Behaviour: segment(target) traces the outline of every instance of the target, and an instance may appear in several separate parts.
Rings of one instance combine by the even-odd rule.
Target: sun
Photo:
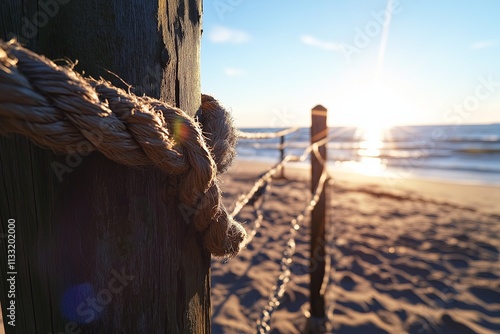
[[[391,141],[392,127],[406,124],[408,119],[418,111],[415,105],[407,97],[412,92],[405,92],[405,98],[398,94],[379,77],[368,79],[368,77],[350,82],[344,89],[339,98],[339,112],[346,124],[356,127],[355,135],[354,160],[342,162],[342,166],[354,171],[364,174],[379,176],[385,175],[388,167],[388,160],[387,156],[389,149],[387,145]]]
[[[353,124],[357,129],[355,134],[355,138],[358,143],[355,155],[358,157],[353,161],[343,164],[350,169],[368,175],[383,175],[387,167],[384,156],[385,142],[390,136],[390,129],[405,117],[405,112],[410,110],[408,104],[396,94],[380,80],[374,79],[368,81],[358,82],[350,87],[351,89],[344,95],[345,103],[342,112],[348,113]]]

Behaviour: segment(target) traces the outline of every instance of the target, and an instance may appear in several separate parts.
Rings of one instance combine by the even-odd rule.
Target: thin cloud
[[[341,51],[342,49],[342,44],[333,43],[333,42],[324,41],[320,40],[313,36],[309,35],[302,35],[301,38],[301,42],[307,45],[309,45],[323,49],[331,51]]]
[[[486,48],[498,45],[500,44],[500,41],[498,40],[489,40],[485,41],[480,41],[476,42],[471,45],[471,49],[475,49],[474,50]]]
[[[209,38],[211,42],[218,43],[243,43],[249,40],[249,36],[246,32],[225,27],[219,26],[215,26],[209,34]]]
[[[244,70],[236,68],[225,68],[224,71],[224,73],[228,76],[232,77],[237,76],[242,76],[246,74],[246,73]]]

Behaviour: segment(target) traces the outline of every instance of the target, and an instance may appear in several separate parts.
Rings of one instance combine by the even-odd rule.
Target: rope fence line
[[[315,144],[314,143],[312,151],[314,155],[318,160],[321,164],[322,165],[324,166],[326,163],[325,159],[322,157],[319,151],[319,145]]]
[[[264,218],[263,206],[266,200],[267,191],[273,180],[273,176],[277,174],[288,162],[304,162],[311,153],[315,155],[323,168],[321,176],[317,186],[309,202],[302,212],[290,222],[290,228],[288,233],[288,237],[280,264],[280,269],[276,284],[273,287],[267,303],[262,311],[261,316],[256,325],[256,329],[258,334],[267,333],[271,330],[270,322],[273,313],[279,306],[288,284],[291,278],[291,273],[290,269],[296,249],[295,237],[300,228],[303,221],[312,211],[315,207],[324,189],[325,182],[332,177],[328,173],[326,162],[319,152],[319,147],[325,144],[333,138],[338,137],[330,132],[328,136],[311,144],[305,148],[300,156],[292,155],[287,155],[277,164],[264,173],[255,182],[251,189],[245,194],[240,197],[231,213],[233,217],[237,216],[244,206],[254,203],[254,214],[256,218],[252,229],[249,233],[247,244],[251,243],[261,225]],[[262,197],[262,200],[257,208],[255,205],[255,200]],[[326,284],[322,288],[323,292],[326,290]]]
[[[260,334],[268,333],[271,329],[270,324],[272,314],[280,304],[280,301],[284,294],[291,275],[290,267],[293,261],[292,258],[295,252],[296,247],[295,240],[296,235],[304,218],[310,214],[316,205],[323,191],[323,187],[329,176],[325,165],[320,180],[311,200],[303,211],[295,218],[290,222],[289,238],[286,244],[280,267],[280,274],[277,281],[277,284],[273,286],[273,290],[266,306],[265,306],[260,319],[257,323],[257,332]]]
[[[301,129],[298,127],[293,127],[275,132],[246,132],[239,130],[237,134],[239,139],[272,139],[279,138],[280,140],[278,147],[280,152],[280,158],[284,160],[285,154],[285,148],[289,146],[289,142],[285,143],[285,137],[291,134],[300,135],[299,131],[297,131]],[[282,168],[279,175],[276,176],[279,178],[284,178],[284,168]]]
[[[271,188],[271,181],[265,184],[263,188],[263,193],[258,197],[260,198],[253,200],[254,214],[256,217],[253,223],[252,229],[246,233],[248,233],[247,241],[247,245],[251,243],[256,234],[260,228],[262,223],[264,219],[264,215],[263,206],[266,201],[269,197],[269,192]],[[261,199],[260,202],[258,199]]]
[[[288,155],[282,160],[277,164],[271,168],[266,172],[257,180],[249,191],[245,194],[240,196],[230,216],[236,217],[241,210],[254,196],[259,189],[263,187],[266,182],[270,182],[273,176],[277,174],[288,162],[302,162],[306,160],[310,153],[314,151],[314,147],[318,147],[323,145],[336,136],[329,136],[325,138],[314,143],[309,145],[303,152],[300,156],[292,155]]]
[[[270,181],[274,175],[282,169],[285,164],[292,160],[296,159],[298,158],[294,156],[291,155],[287,156],[281,161],[265,173],[256,181],[251,189],[244,195],[240,196],[239,200],[235,203],[235,207],[231,213],[231,216],[235,217],[241,210],[255,195],[265,184],[265,183]]]
[[[268,182],[273,179],[271,178],[281,171],[282,172],[286,163],[291,162],[303,162],[314,148],[311,146],[316,145],[318,147],[325,144],[333,139],[337,138],[344,134],[349,129],[343,129],[338,133],[332,134],[334,130],[330,131],[328,137],[315,143],[309,145],[305,150],[301,156],[284,156],[284,149],[290,145],[291,145],[291,140],[285,144],[280,144],[278,148],[280,149],[281,155],[281,161],[276,165],[268,171],[270,175],[264,173],[261,179],[257,180],[255,185],[247,194],[240,196],[240,199],[236,202],[235,207],[231,214],[234,218],[245,204],[254,194],[264,182]],[[292,130],[296,128],[291,128],[282,131]],[[292,133],[299,133],[297,132],[289,131]],[[264,139],[262,138],[256,138],[259,139]],[[320,161],[323,159],[319,159]]]
[[[237,131],[237,135],[239,138],[246,139],[270,139],[282,137],[295,132],[299,130],[301,128],[297,127],[294,127],[286,129],[275,132],[262,132],[256,133],[250,132],[246,132],[239,130]]]
[[[336,136],[331,136],[329,137],[309,145],[304,151],[301,156],[288,155],[277,164],[266,172],[256,181],[251,189],[245,194],[240,196],[231,214],[232,217],[236,217],[245,205],[251,204],[251,202],[262,196],[262,193],[267,194],[267,187],[270,187],[273,180],[273,176],[277,174],[289,162],[301,162],[305,160],[312,150],[316,154],[318,146],[325,144],[327,141]],[[246,246],[250,243],[260,227],[263,217],[262,207],[266,200],[263,200],[260,204],[258,209],[254,207],[254,214],[256,217],[252,230],[247,234],[249,235],[246,240]],[[325,162],[321,159],[321,161]]]

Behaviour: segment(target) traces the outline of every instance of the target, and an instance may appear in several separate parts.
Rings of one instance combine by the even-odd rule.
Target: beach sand
[[[327,249],[331,262],[325,294],[329,332],[339,334],[422,333],[500,333],[500,188],[452,184],[411,180],[390,180],[351,174],[333,174],[334,184],[329,190],[330,202],[327,226]],[[264,203],[265,219],[252,242],[235,258],[226,263],[214,259],[212,270],[212,293],[213,333],[255,333],[257,321],[260,317],[280,273],[280,264],[290,228],[290,221],[301,212],[310,198],[309,170],[292,169],[287,166],[285,173],[288,179],[273,181],[268,200]],[[309,221],[307,217],[296,235],[296,250],[291,267],[291,278],[281,303],[272,316],[272,333],[299,333],[305,328],[309,294]],[[223,178],[224,202],[231,209],[238,196],[249,190],[258,175],[268,169],[270,164],[238,161]],[[246,206],[238,218],[246,224],[248,230],[252,229],[253,209]]]
[[[327,225],[327,251],[331,260],[325,295],[329,332],[354,334],[403,333],[500,333],[500,188],[401,179],[395,180],[337,173],[333,174],[334,184],[329,189],[330,203]],[[280,273],[280,264],[290,228],[290,221],[301,212],[310,198],[309,170],[291,169],[287,166],[286,172],[287,180],[274,179],[268,198],[264,204],[265,218],[253,241],[236,257],[225,263],[214,259],[212,270],[212,291],[213,333],[256,333],[256,323],[259,319]],[[291,267],[291,278],[281,303],[272,316],[272,333],[299,333],[304,329],[309,306],[309,218],[305,219],[296,237],[296,250]],[[238,161],[223,178],[224,202],[231,209],[239,195],[249,190],[258,175],[268,168],[269,164]],[[248,205],[237,218],[246,223],[247,230],[252,229],[253,211]]]

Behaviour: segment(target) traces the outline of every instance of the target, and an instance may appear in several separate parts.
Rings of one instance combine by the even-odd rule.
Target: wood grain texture
[[[165,191],[175,183],[175,178],[167,176],[154,168],[131,168],[114,163],[98,153],[64,156],[56,156],[18,136],[0,138],[0,203],[1,233],[6,233],[7,219],[14,218],[17,223],[17,270],[16,328],[5,326],[8,333],[210,333],[210,284],[209,277],[210,255],[202,249],[200,239],[190,224],[184,221],[179,211],[175,191]],[[87,0],[59,1],[54,14],[39,6],[37,1],[2,1],[0,37],[5,39],[15,35],[30,48],[53,59],[78,60],[77,70],[93,77],[101,76],[122,87],[127,88],[112,72],[133,86],[132,91],[168,101],[193,115],[200,106],[199,62],[201,29],[201,0],[151,1]],[[1,303],[5,315],[6,291],[6,245],[3,238],[0,245]],[[36,12],[44,12],[49,18],[47,24],[36,26],[36,35],[26,34],[27,20],[33,22]],[[61,182],[54,170],[54,162],[67,167]],[[117,278],[126,275],[129,279]]]

